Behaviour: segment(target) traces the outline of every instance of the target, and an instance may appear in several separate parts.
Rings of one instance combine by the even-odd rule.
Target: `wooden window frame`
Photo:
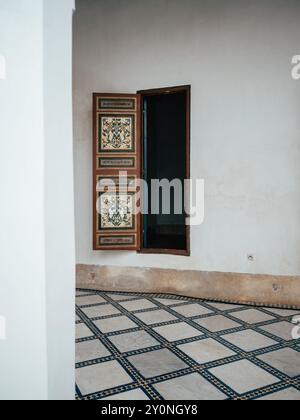
[[[186,114],[187,123],[186,132],[186,180],[191,180],[191,169],[190,171],[191,164],[190,160],[191,148],[191,85],[184,85],[182,86],[170,87],[146,90],[137,91],[141,98],[141,106],[143,110],[144,96],[167,95],[180,92],[186,92],[187,99]],[[143,254],[160,254],[181,256],[190,257],[191,255],[191,230],[189,225],[186,225],[186,238],[187,242],[186,250],[181,250],[146,248],[143,247],[144,233],[144,216],[142,213],[141,218],[140,241],[140,249],[136,252]],[[144,125],[143,112],[141,112],[141,119],[140,123],[141,131],[141,154],[140,161],[142,177],[144,180]],[[190,199],[188,191],[185,191],[185,203],[189,203],[189,199]]]

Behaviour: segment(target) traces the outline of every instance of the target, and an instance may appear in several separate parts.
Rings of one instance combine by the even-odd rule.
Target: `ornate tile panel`
[[[98,98],[97,105],[97,109],[100,110],[120,110],[124,111],[127,110],[131,111],[136,109],[136,101],[135,99],[127,98],[106,98],[102,97],[104,98]]]
[[[100,231],[103,230],[135,230],[135,215],[133,214],[134,204],[134,200],[135,194],[117,194],[107,193],[100,195],[100,200],[99,207],[100,212],[99,217],[99,225],[98,227]]]
[[[99,135],[98,144],[98,152],[116,153],[129,152],[134,152],[135,150],[136,133],[135,132],[135,115],[108,115],[98,114],[98,131]]]
[[[99,234],[98,239],[98,244],[99,246],[108,247],[114,247],[131,246],[135,246],[136,244],[136,236],[134,235],[122,235],[104,236],[100,236]]]
[[[98,175],[97,178],[97,185],[96,189],[101,192],[105,186],[110,187],[108,186],[113,186],[117,189],[131,189],[136,190],[137,181],[136,176],[118,177],[111,175],[102,176]]]
[[[136,160],[135,157],[125,158],[119,158],[109,157],[105,158],[99,157],[97,161],[97,169],[107,169],[114,168],[131,169],[135,168],[136,164]]]

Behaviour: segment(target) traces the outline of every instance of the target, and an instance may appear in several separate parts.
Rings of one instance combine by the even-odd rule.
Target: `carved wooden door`
[[[140,123],[141,119],[140,110],[140,95],[132,94],[94,94],[94,144],[93,148],[94,174],[93,192],[94,198],[93,206],[94,210],[94,250],[140,250],[140,216],[137,211],[137,181],[140,177],[141,156]]]

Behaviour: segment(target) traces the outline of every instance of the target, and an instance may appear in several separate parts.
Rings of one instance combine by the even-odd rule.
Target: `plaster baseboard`
[[[292,276],[254,275],[246,274],[214,272],[174,270],[170,269],[117,267],[85,265],[77,265],[77,288],[107,291],[147,293],[172,294],[196,298],[253,305],[278,306],[282,307],[300,309],[300,276]]]

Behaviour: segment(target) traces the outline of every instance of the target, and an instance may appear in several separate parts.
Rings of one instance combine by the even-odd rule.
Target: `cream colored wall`
[[[296,0],[209,0],[78,0],[74,24],[74,113],[77,263],[114,266],[131,266],[282,275],[300,275],[300,196],[299,191],[300,169],[300,121],[299,116],[300,82],[291,79],[291,58],[300,50],[300,2]],[[192,227],[192,254],[191,258],[151,255],[141,255],[131,252],[92,252],[92,105],[91,96],[93,92],[135,92],[140,89],[177,85],[192,84],[192,177],[205,179],[206,185],[205,206],[206,214],[203,226]],[[248,254],[254,254],[254,263],[247,259]]]

